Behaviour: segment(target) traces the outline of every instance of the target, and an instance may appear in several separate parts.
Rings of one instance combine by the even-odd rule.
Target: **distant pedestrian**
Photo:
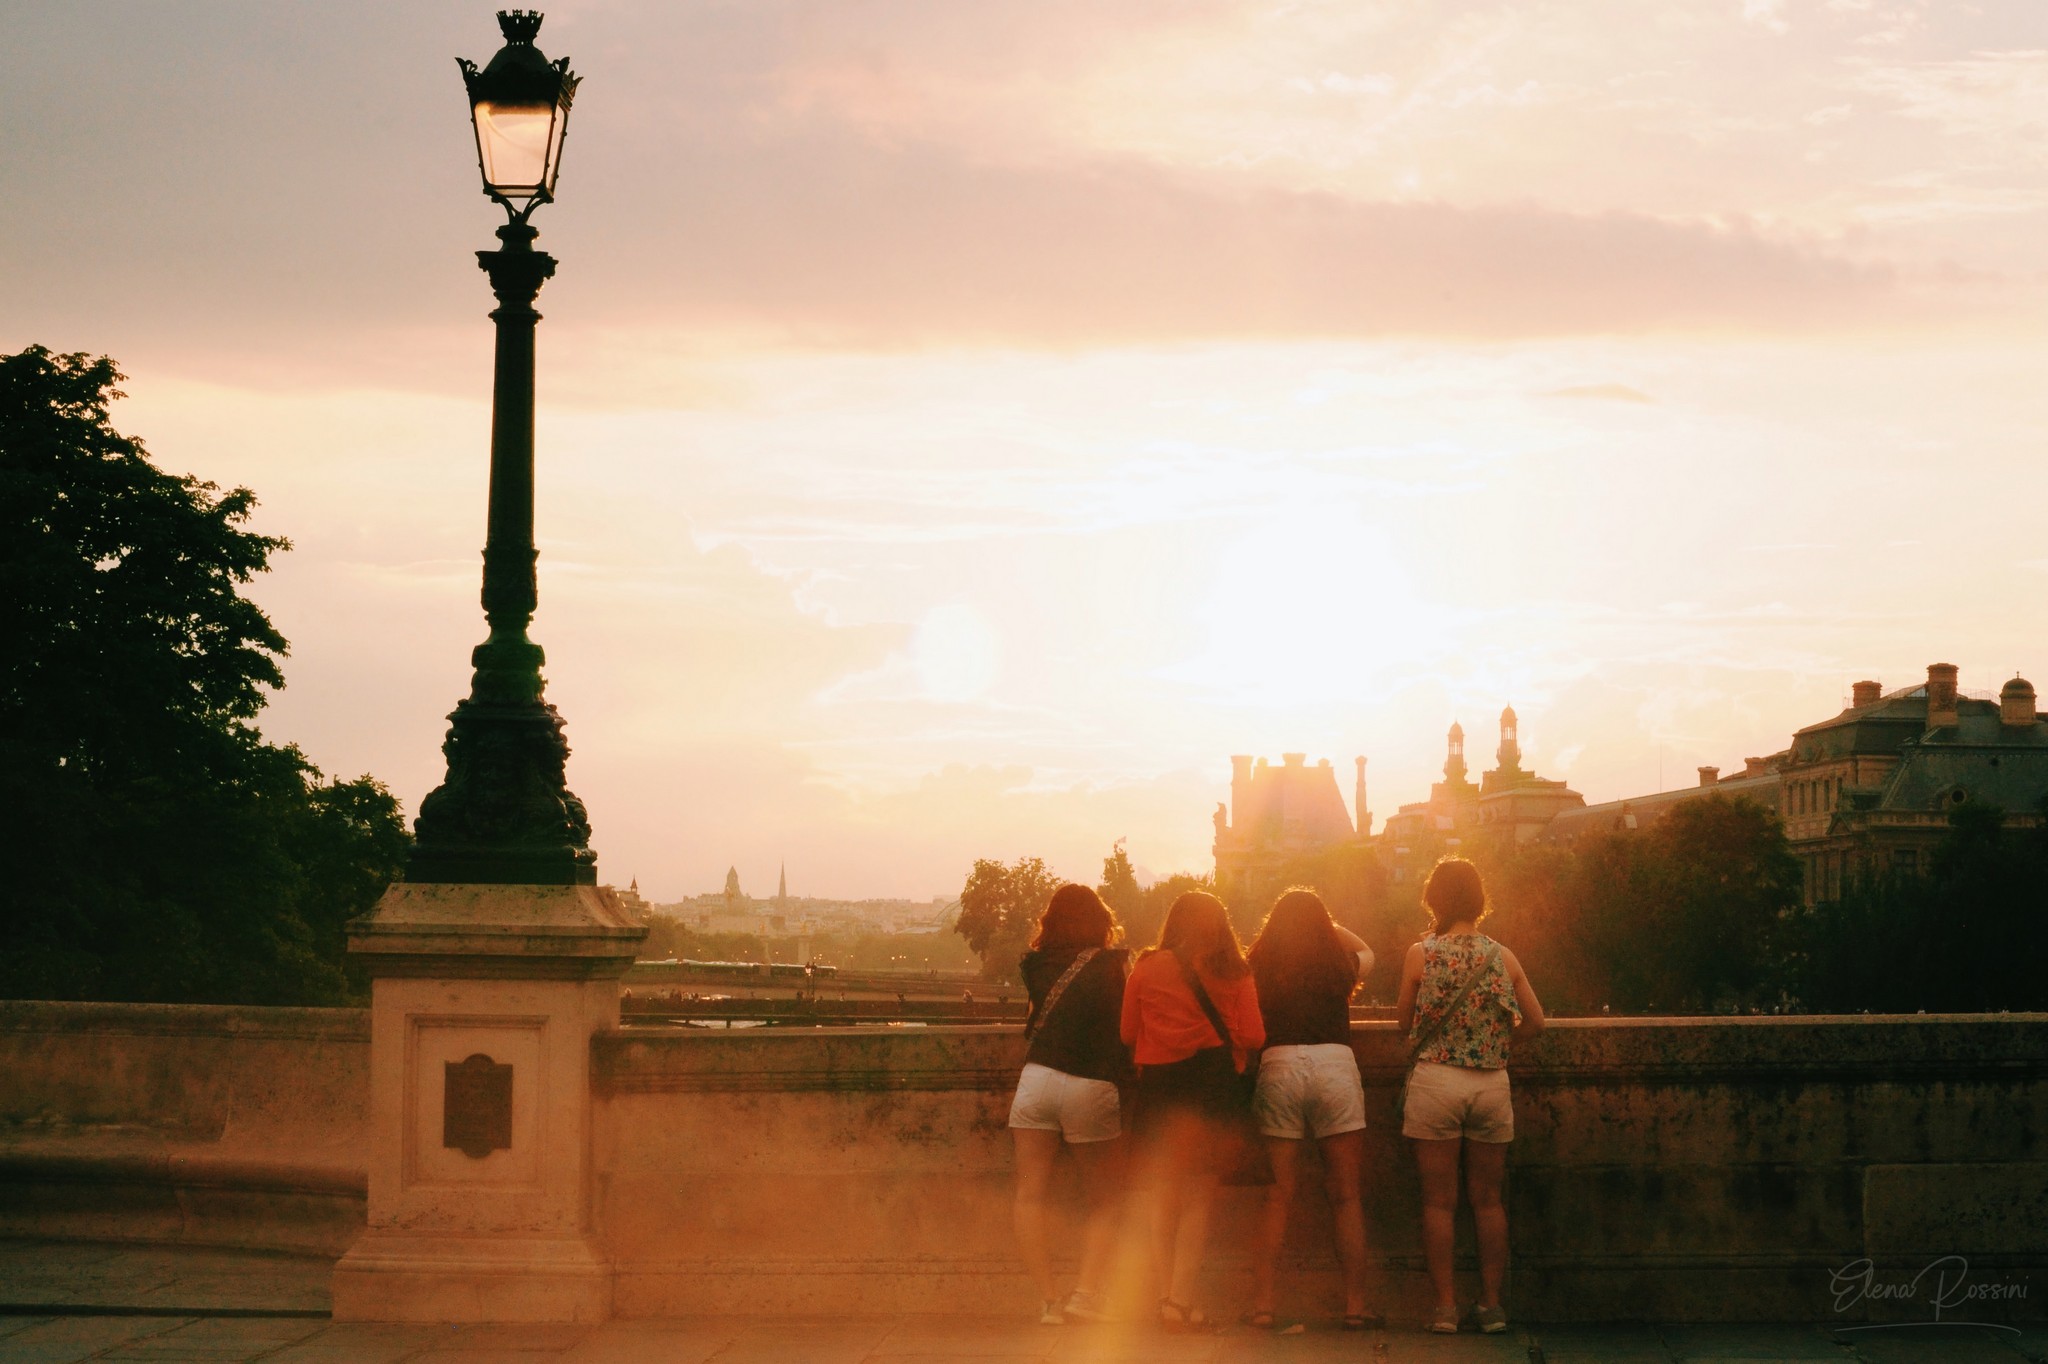
[[[1361,1193],[1366,1121],[1361,1077],[1351,1043],[1349,1000],[1374,958],[1368,945],[1332,920],[1322,899],[1313,890],[1293,888],[1279,896],[1247,954],[1266,1031],[1253,1108],[1271,1159],[1275,1181],[1267,1188],[1254,1267],[1254,1298],[1245,1323],[1264,1330],[1275,1327],[1276,1270],[1298,1177],[1302,1148],[1312,1138],[1317,1144],[1325,1195],[1332,1212],[1343,1279],[1343,1328],[1363,1331],[1381,1320],[1366,1304],[1366,1240]]]
[[[1223,903],[1213,895],[1197,891],[1183,893],[1170,907],[1157,942],[1133,967],[1124,997],[1121,1030],[1139,1068],[1135,1120],[1152,1200],[1152,1225],[1160,1320],[1171,1329],[1210,1329],[1213,1319],[1194,1301],[1222,1159],[1243,1108],[1242,1076],[1249,1054],[1264,1046],[1265,1030],[1250,972]]]
[[[1507,1217],[1502,1195],[1507,1146],[1514,1134],[1507,1064],[1510,1042],[1535,1036],[1545,1025],[1540,1004],[1515,954],[1476,929],[1488,909],[1482,878],[1472,862],[1446,857],[1433,868],[1421,896],[1434,924],[1432,933],[1407,951],[1396,1012],[1403,1031],[1409,1033],[1411,1066],[1406,1085],[1402,1133],[1414,1141],[1422,1192],[1425,1254],[1438,1305],[1430,1330],[1455,1334],[1460,1320],[1453,1279],[1453,1247],[1461,1154],[1480,1260],[1481,1296],[1475,1312],[1480,1331],[1497,1334],[1508,1329],[1501,1298],[1508,1255]]]
[[[1024,1028],[1030,1043],[1009,1116],[1016,1156],[1015,1229],[1023,1258],[1040,1292],[1042,1323],[1106,1319],[1105,1281],[1114,1244],[1123,1173],[1123,1127],[1118,1085],[1128,1074],[1128,1061],[1118,1030],[1124,996],[1128,953],[1112,945],[1120,934],[1113,913],[1090,887],[1067,883],[1053,892],[1020,968],[1032,1006]],[[1080,1172],[1086,1209],[1076,1286],[1063,1300],[1058,1293],[1051,1260],[1051,1178],[1062,1144],[1071,1151]]]

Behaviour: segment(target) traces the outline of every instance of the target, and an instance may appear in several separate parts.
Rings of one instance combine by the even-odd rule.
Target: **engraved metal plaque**
[[[485,1054],[473,1054],[460,1063],[444,1062],[445,1076],[443,1146],[460,1150],[470,1157],[481,1159],[494,1150],[508,1150],[511,1146],[512,1088],[512,1065],[497,1063]]]

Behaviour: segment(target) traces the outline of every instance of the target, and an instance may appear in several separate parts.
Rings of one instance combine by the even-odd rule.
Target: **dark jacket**
[[[1083,1078],[1120,1082],[1129,1076],[1128,1056],[1118,1033],[1129,954],[1121,948],[1100,950],[1078,973],[1032,1037],[1025,1061]],[[1039,1024],[1046,995],[1079,953],[1076,949],[1026,952],[1020,967],[1031,1005],[1030,1024]]]

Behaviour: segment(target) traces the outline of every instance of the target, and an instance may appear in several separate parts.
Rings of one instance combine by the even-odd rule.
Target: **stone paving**
[[[84,1360],[291,1364],[793,1364],[1400,1364],[1759,1364],[1765,1361],[1836,1361],[1840,1364],[2004,1364],[2048,1360],[2048,1326],[2018,1334],[1980,1329],[1908,1327],[1833,1332],[1822,1324],[1519,1326],[1503,1336],[1436,1337],[1408,1328],[1353,1335],[1313,1323],[1302,1334],[1282,1337],[1237,1327],[1214,1335],[1173,1335],[1135,1325],[1045,1327],[1012,1319],[945,1317],[766,1320],[741,1316],[610,1323],[602,1326],[400,1326],[333,1323],[324,1317],[327,1261],[181,1248],[0,1241],[0,1364],[67,1364]]]

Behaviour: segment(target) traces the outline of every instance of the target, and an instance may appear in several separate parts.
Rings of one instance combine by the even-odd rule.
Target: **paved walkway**
[[[1839,1364],[1998,1364],[2048,1360],[2048,1328],[2025,1333],[1916,1328],[1831,1333],[1821,1325],[1519,1327],[1504,1336],[1434,1337],[1409,1329],[1359,1335],[1318,1328],[1285,1338],[1238,1328],[1213,1336],[1173,1336],[1135,1326],[1049,1328],[1010,1319],[931,1317],[813,1320],[719,1318],[613,1323],[598,1327],[445,1327],[335,1324],[325,1318],[326,1261],[190,1249],[0,1241],[0,1364],[68,1364],[83,1360],[291,1364],[756,1364],[1338,1364],[1757,1364],[1762,1361],[1834,1361]],[[236,1312],[296,1312],[303,1315],[219,1315]]]

